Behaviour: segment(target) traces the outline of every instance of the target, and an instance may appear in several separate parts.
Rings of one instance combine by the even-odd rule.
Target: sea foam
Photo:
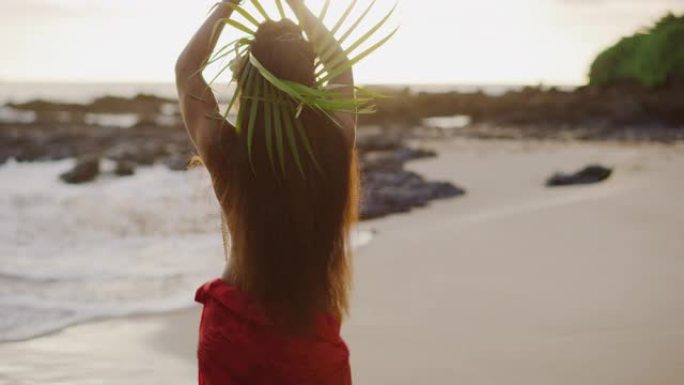
[[[205,281],[219,276],[225,263],[220,228],[220,213],[206,170],[196,169],[185,172],[173,172],[160,165],[138,169],[134,177],[116,178],[107,171],[114,167],[111,163],[104,163],[104,173],[93,183],[73,186],[62,183],[57,176],[73,166],[73,159],[55,162],[19,163],[11,161],[0,167],[0,341],[25,339],[56,330],[72,324],[100,318],[169,311],[193,306],[194,290]],[[354,237],[355,246],[368,242],[371,234],[357,232]]]

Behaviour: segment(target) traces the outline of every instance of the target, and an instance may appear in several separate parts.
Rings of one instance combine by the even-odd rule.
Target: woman
[[[225,19],[229,19],[240,0],[221,2],[196,33],[178,59],[176,73],[181,110],[189,135],[203,163],[209,171],[230,237],[228,265],[221,278],[208,282],[197,290],[196,300],[204,304],[198,350],[199,384],[351,384],[348,349],[339,334],[340,323],[348,309],[348,292],[350,281],[349,228],[356,218],[357,186],[354,145],[356,115],[340,112],[330,116],[306,107],[297,112],[286,94],[271,86],[253,66],[257,62],[278,78],[309,86],[314,84],[316,71],[314,45],[333,40],[334,54],[327,57],[346,57],[331,34],[300,0],[287,0],[302,27],[289,20],[267,21],[260,25],[248,47],[250,58],[237,63],[235,76],[241,96],[236,128],[224,119],[215,119],[219,111],[216,99],[198,71],[213,51]],[[302,128],[301,137],[272,137],[269,129],[275,116],[263,95],[285,102],[273,106],[283,106],[279,112]],[[337,92],[353,98],[354,84],[350,68],[329,81]],[[261,94],[250,95],[249,83],[260,84]],[[274,151],[273,141],[280,141],[278,148],[288,147],[290,151]],[[310,157],[298,154],[308,145]],[[338,63],[323,60],[323,66]]]

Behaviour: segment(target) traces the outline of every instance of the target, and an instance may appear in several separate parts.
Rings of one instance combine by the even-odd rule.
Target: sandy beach
[[[408,167],[429,178],[450,181],[468,190],[466,197],[434,203],[430,207],[361,224],[361,228],[376,231],[375,239],[356,254],[352,314],[342,330],[351,350],[354,383],[364,385],[440,384],[677,385],[684,383],[684,199],[684,150],[682,146],[458,140],[444,143],[424,143],[438,150],[440,157],[412,162]],[[200,306],[193,309],[162,315],[117,318],[77,325],[53,334],[24,341],[0,344],[0,384],[128,384],[191,384],[196,382],[195,346]],[[616,168],[611,180],[597,185],[548,189],[544,185],[545,178],[557,171],[574,171],[595,161]]]

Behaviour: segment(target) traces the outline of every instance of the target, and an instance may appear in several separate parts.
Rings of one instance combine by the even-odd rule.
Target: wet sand
[[[449,180],[468,189],[467,197],[436,203],[425,209],[361,224],[362,228],[377,230],[376,238],[356,254],[352,316],[342,330],[351,350],[355,384],[537,384],[628,385],[684,383],[684,253],[684,147],[645,145],[460,141],[429,145],[438,148],[441,157],[414,162],[408,166],[432,179]],[[200,307],[191,310],[162,315],[114,319],[74,326],[51,335],[21,342],[0,344],[0,384],[187,384],[196,382],[195,346]],[[608,183],[550,190],[543,186],[545,178],[555,171],[573,171],[595,161],[617,169]]]

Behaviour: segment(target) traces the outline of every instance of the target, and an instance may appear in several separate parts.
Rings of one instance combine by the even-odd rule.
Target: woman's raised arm
[[[242,0],[230,0],[219,3],[192,38],[178,58],[175,68],[177,89],[178,93],[181,113],[187,130],[196,149],[205,163],[209,160],[212,149],[216,146],[220,131],[226,122],[215,117],[219,115],[218,103],[199,69],[204,65],[214,49],[225,24],[223,20],[228,18],[232,15],[233,9],[230,4],[239,4]]]

